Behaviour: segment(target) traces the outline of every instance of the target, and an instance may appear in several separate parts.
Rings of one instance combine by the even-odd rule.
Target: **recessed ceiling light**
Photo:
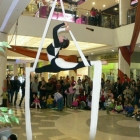
[[[92,2],[93,5],[95,5],[95,2]]]
[[[94,53],[91,53],[92,56]]]
[[[104,8],[106,5],[103,5]]]
[[[114,50],[111,51],[114,52]]]

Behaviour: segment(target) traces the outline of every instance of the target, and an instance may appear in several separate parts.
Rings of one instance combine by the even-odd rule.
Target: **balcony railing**
[[[92,21],[92,17],[90,17],[89,13],[91,12],[85,9],[78,8],[72,9],[73,8],[66,6],[68,5],[64,5],[66,14],[67,21],[72,22],[74,22],[78,24],[86,24],[90,25],[103,27],[106,28],[115,28],[119,27],[119,16],[117,15],[112,15],[104,13],[101,13],[101,15],[95,18],[94,24]],[[46,6],[41,6],[39,9],[36,4],[29,4],[26,8],[22,14],[24,15],[37,17],[40,18],[47,18],[49,15],[50,11],[50,7]],[[52,19],[61,20],[63,20],[63,16],[62,11],[60,7],[61,6],[56,6],[55,11],[54,11]]]

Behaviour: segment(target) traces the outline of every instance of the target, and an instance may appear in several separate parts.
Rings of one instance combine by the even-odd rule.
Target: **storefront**
[[[113,53],[109,54],[99,55],[89,56],[89,60],[106,60],[108,63],[108,65],[103,65],[102,68],[102,79],[103,77],[105,81],[106,80],[108,79],[112,82],[115,82],[118,76],[118,53]],[[136,52],[132,55],[131,61],[130,72],[130,77],[135,79],[135,81],[138,77],[139,79],[140,73],[140,61],[139,57],[140,53]],[[90,66],[92,67],[89,67],[89,75],[92,79],[94,72],[94,66]]]

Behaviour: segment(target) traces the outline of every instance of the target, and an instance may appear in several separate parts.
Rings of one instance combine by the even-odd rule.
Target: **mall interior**
[[[90,137],[91,108],[92,100],[92,95],[94,71],[94,66],[84,67],[79,69],[62,71],[57,73],[49,72],[37,73],[33,70],[30,74],[30,103],[32,139],[27,138],[27,129],[29,124],[26,123],[26,115],[25,106],[27,101],[24,98],[23,94],[26,95],[25,89],[26,73],[26,67],[33,67],[39,47],[42,47],[38,62],[37,61],[36,69],[50,64],[46,52],[47,46],[53,42],[53,38],[52,31],[55,26],[65,21],[62,11],[62,7],[59,0],[57,2],[51,18],[48,30],[44,40],[42,40],[45,30],[46,24],[48,23],[54,1],[52,0],[16,0],[12,1],[6,0],[0,0],[0,90],[0,101],[1,107],[6,107],[13,110],[15,115],[19,120],[19,124],[12,123],[12,127],[4,127],[0,133],[0,139],[3,135],[3,131],[7,128],[8,132],[16,134],[19,140],[89,140],[125,140],[139,140],[140,136],[140,38],[139,34],[140,28],[140,0],[63,0],[65,12],[66,20],[70,28],[86,59],[90,61],[107,61],[107,64],[102,65],[102,77],[101,90],[99,104],[97,130],[95,138]],[[61,35],[66,37],[70,42],[69,46],[65,49],[60,50],[59,57],[67,61],[76,63],[82,61],[81,57],[69,32],[62,32]],[[63,102],[63,111],[57,110],[58,106],[57,99],[56,102],[54,94],[58,89],[60,83],[59,91],[62,96]],[[47,86],[48,83],[53,85],[53,89],[51,94],[53,102],[53,107],[47,106],[47,101],[49,97]],[[42,100],[41,97],[45,95],[45,107],[38,108],[33,97],[36,92],[35,99],[38,98],[40,104]],[[45,92],[40,92],[44,81],[45,83]],[[71,98],[68,94],[72,85],[73,92]],[[19,81],[20,85],[18,91],[13,87],[17,87],[18,83],[14,81]],[[33,84],[37,86],[37,91],[33,92]],[[78,106],[73,106],[72,103],[77,100]],[[128,108],[134,110],[129,114]],[[10,44],[10,48],[3,43]],[[65,84],[69,85],[65,90]],[[82,85],[82,93],[79,86]],[[32,101],[35,105],[32,108]],[[7,93],[6,98],[3,94]],[[23,96],[22,104],[20,101]],[[6,99],[6,105],[3,104]],[[17,96],[17,101],[14,100]],[[90,101],[90,106],[87,105]],[[66,89],[68,93],[65,93]],[[70,104],[68,100],[70,98]],[[6,88],[7,92],[4,91]],[[37,79],[37,84],[35,84]]]

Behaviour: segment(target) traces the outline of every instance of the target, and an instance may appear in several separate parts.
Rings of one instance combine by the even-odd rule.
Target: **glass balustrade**
[[[86,24],[90,25],[103,27],[106,28],[115,28],[119,27],[119,16],[117,15],[111,15],[103,13],[99,14],[99,16],[96,16],[95,19],[93,19],[90,15],[90,11],[89,11],[85,9],[75,7],[77,6],[64,5],[66,14],[67,21],[70,22],[74,22],[78,24]],[[22,14],[24,15],[37,17],[40,18],[48,18],[51,8],[50,6],[43,6],[35,4],[29,4],[25,9]],[[64,20],[63,17],[62,10],[60,5],[57,5],[55,9],[53,14],[52,19],[59,20]],[[92,21],[94,20],[94,22]]]

